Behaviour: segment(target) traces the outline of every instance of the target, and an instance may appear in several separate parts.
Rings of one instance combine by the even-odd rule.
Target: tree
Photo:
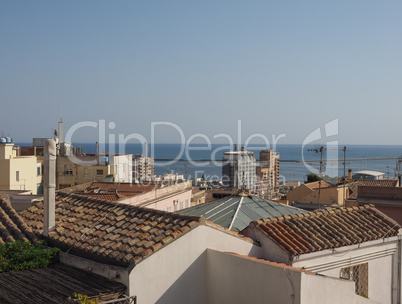
[[[318,181],[320,180],[320,179],[318,175],[314,173],[311,173],[306,175],[307,179],[307,183]]]

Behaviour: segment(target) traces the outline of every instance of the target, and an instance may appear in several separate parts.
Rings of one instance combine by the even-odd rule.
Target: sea
[[[254,152],[258,163],[260,149],[271,148],[280,155],[280,181],[299,181],[303,183],[310,172],[317,173],[322,172],[322,176],[336,177],[341,176],[350,169],[354,172],[364,170],[384,172],[386,178],[394,178],[398,172],[398,165],[402,164],[402,145],[332,145],[328,146],[312,145],[305,146],[294,144],[280,144],[275,147],[266,147],[259,145],[248,145],[245,150]],[[220,179],[222,174],[222,161],[223,153],[234,149],[226,144],[192,144],[188,146],[179,144],[163,143],[147,144],[147,155],[154,157],[154,174],[159,175],[170,173],[184,175],[189,179],[205,177],[207,180]],[[99,146],[99,153],[144,154],[144,146],[139,143],[127,143],[123,146],[115,145],[105,144]],[[78,143],[72,145],[82,147],[82,153],[96,153],[96,143]],[[25,146],[33,145],[26,143],[15,144]],[[322,166],[319,165],[322,156]]]

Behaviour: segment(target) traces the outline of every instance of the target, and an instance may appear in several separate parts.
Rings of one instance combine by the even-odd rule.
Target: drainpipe
[[[56,142],[52,139],[47,139],[45,143],[44,160],[44,217],[44,226],[43,233],[45,236],[49,236],[49,232],[55,225],[55,186],[56,152]]]

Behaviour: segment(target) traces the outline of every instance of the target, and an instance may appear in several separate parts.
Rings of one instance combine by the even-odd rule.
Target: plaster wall
[[[302,273],[301,286],[300,285],[301,295],[301,299],[300,304],[335,304],[344,303],[350,304],[359,303],[363,304],[376,303],[366,299],[355,294],[355,289],[354,282],[328,277],[326,277]]]
[[[261,251],[259,247],[248,241],[211,227],[204,225],[200,225],[168,245],[161,250],[156,252],[146,259],[134,267],[130,274],[130,287],[129,285],[130,296],[136,295],[138,303],[143,304],[159,303],[168,304],[187,303],[202,304],[207,303],[207,248],[223,251],[234,252],[244,255],[260,256]]]
[[[262,249],[262,257],[267,260],[286,264],[291,266],[291,262],[289,253],[280,247],[273,241],[269,238],[262,232],[258,229],[256,229],[255,225],[252,223],[241,233],[250,238],[259,242]]]
[[[135,205],[137,206],[140,205],[144,207],[161,210],[168,211],[168,207],[170,207],[170,211],[175,211],[175,206],[179,210],[186,208],[186,202],[188,202],[188,207],[192,206],[191,205],[191,196],[192,192],[191,187],[191,181],[187,181],[185,182],[165,187],[164,188],[154,189],[145,193],[122,199],[119,200],[120,203]]]
[[[344,247],[333,250],[302,255],[299,259],[294,259],[293,266],[298,267],[304,267],[308,270],[314,271],[320,274],[336,278],[340,278],[341,269],[347,267],[364,263],[368,263],[368,297],[372,300],[386,304],[392,304],[393,290],[392,292],[393,280],[393,271],[395,254],[397,254],[397,245],[396,241],[383,243],[381,239],[380,241],[367,242],[359,248],[358,245]]]
[[[301,276],[302,272],[269,264],[224,253],[208,249],[207,254],[207,300],[205,303],[213,304],[228,303],[235,304],[252,303],[293,304],[300,303],[300,296]]]

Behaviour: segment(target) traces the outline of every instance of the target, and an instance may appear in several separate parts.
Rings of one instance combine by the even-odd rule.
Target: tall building
[[[234,188],[251,190],[252,192],[256,192],[256,165],[255,154],[254,152],[246,151],[243,146],[239,152],[235,146],[235,151],[225,152],[223,157],[222,176],[223,186],[230,188]]]
[[[150,181],[153,179],[154,171],[154,160],[152,157],[148,157],[144,155],[141,155],[137,154],[133,159],[133,180],[137,182],[144,181]]]
[[[274,152],[272,149],[264,149],[260,151],[260,168],[258,171],[260,172],[259,176],[263,181],[267,181],[269,186],[274,192],[278,191],[279,187],[280,162],[280,157],[278,152]]]

